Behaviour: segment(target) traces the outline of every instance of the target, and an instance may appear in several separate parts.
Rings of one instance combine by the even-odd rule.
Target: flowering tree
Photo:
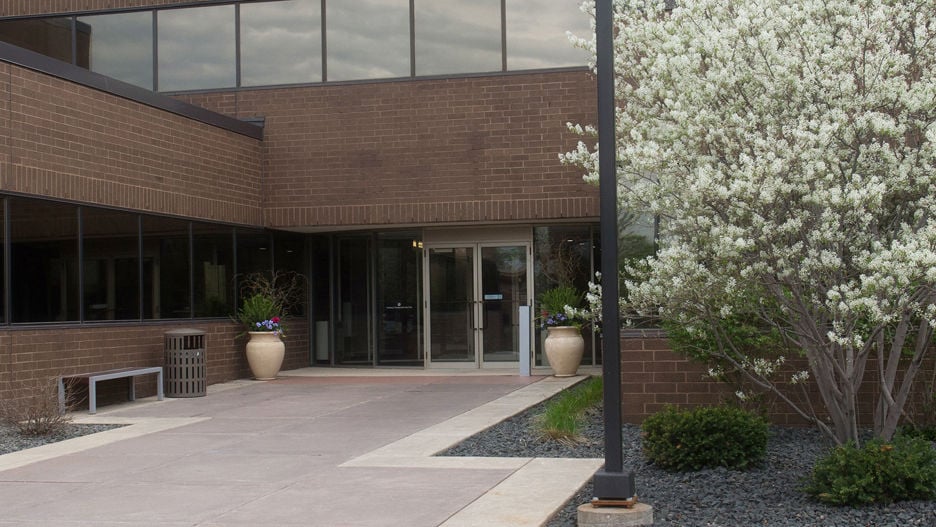
[[[625,305],[634,312],[659,316],[712,339],[711,357],[742,370],[749,380],[781,397],[836,441],[858,440],[857,392],[864,383],[872,383],[878,393],[874,415],[874,433],[887,439],[893,435],[921,363],[932,346],[936,306],[936,2],[929,0],[687,0],[667,11],[662,0],[616,0],[615,12],[616,130],[620,206],[661,216],[661,250],[629,268]],[[807,358],[809,369],[781,382],[814,380],[825,408],[815,408],[776,389],[782,356],[756,356],[725,328],[732,319],[754,320]],[[590,181],[597,181],[596,149],[581,144],[562,159],[586,168]],[[576,125],[572,127],[587,135],[595,130]],[[594,51],[594,41],[578,41]]]

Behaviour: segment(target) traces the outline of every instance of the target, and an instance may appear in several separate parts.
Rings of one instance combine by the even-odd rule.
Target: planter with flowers
[[[282,322],[293,299],[301,293],[301,278],[296,275],[275,274],[270,278],[263,274],[252,274],[243,278],[242,293],[242,302],[235,318],[241,323],[249,337],[246,347],[246,357],[253,377],[258,380],[270,380],[275,379],[282,366],[285,355],[285,345],[281,339],[285,334],[285,327]]]
[[[238,319],[244,326],[249,336],[249,340],[246,345],[246,352],[247,360],[253,376],[258,380],[270,380],[275,378],[281,368],[285,354],[285,346],[281,339],[284,331],[275,303],[269,296],[258,293],[244,300],[238,312]]]
[[[546,358],[556,377],[572,376],[576,374],[583,355],[585,346],[581,331],[583,321],[579,307],[584,296],[574,288],[566,286],[560,286],[543,292],[540,298],[540,323],[548,332],[544,345]]]

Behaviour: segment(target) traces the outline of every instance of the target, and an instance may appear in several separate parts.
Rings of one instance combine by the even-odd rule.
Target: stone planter
[[[547,360],[553,370],[556,377],[575,376],[584,352],[584,341],[579,328],[572,326],[556,326],[548,328],[548,335],[544,343],[544,348]]]
[[[246,346],[247,359],[253,376],[258,380],[274,380],[282,365],[285,353],[285,346],[278,333],[270,332],[248,332],[250,338]]]

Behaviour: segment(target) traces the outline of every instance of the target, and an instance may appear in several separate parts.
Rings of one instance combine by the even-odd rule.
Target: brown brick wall
[[[689,408],[705,405],[715,405],[729,401],[736,402],[735,386],[711,381],[706,374],[707,368],[672,351],[667,338],[649,331],[647,336],[628,335],[621,338],[622,406],[622,418],[625,422],[638,423],[669,405]],[[877,375],[874,361],[869,361],[864,384],[859,400],[860,419],[864,426],[872,426],[873,410],[878,391],[875,381]],[[933,396],[926,390],[932,390],[935,357],[930,356],[929,364],[917,377],[913,397],[907,409],[911,416],[923,419],[925,411],[921,404],[922,399]],[[761,402],[775,424],[802,425],[807,423],[785,403],[776,396],[765,394]],[[787,394],[793,401],[802,402],[806,400],[801,387],[789,387]],[[822,404],[816,387],[809,384],[808,395],[820,408]],[[803,359],[788,365],[791,372],[808,369]]]
[[[262,221],[258,194],[261,174],[261,145],[259,141],[47,75],[4,63],[0,69],[0,136],[1,190],[195,218],[256,225]]]
[[[180,328],[194,328],[206,331],[207,369],[208,384],[212,384],[250,376],[244,352],[246,337],[237,337],[240,328],[231,322],[210,322],[186,321],[173,324],[162,324],[65,327],[30,329],[9,329],[0,331],[0,400],[13,401],[24,396],[23,390],[38,380],[49,379],[62,374],[77,373],[124,367],[162,366],[164,362],[164,332]],[[290,333],[285,340],[287,353],[282,369],[294,369],[309,365],[308,346],[308,324],[303,320],[296,320],[289,323]],[[126,380],[115,380],[101,386],[99,402],[126,400]],[[154,383],[151,379],[137,379],[137,396],[155,395]]]
[[[556,72],[319,86],[178,95],[180,99],[240,118],[265,117],[264,224],[271,227],[327,226],[513,221],[542,221],[566,218],[593,218],[598,216],[597,189],[582,182],[580,169],[561,166],[557,155],[574,147],[579,139],[565,129],[566,122],[594,122],[595,82],[588,71]]]
[[[162,6],[177,4],[194,4],[200,2],[207,2],[212,0],[0,0],[0,16],[12,16],[77,12],[77,11]]]

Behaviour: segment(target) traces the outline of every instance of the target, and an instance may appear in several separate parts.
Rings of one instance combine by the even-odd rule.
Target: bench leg
[[[130,376],[129,378],[128,376],[129,382],[129,391],[128,396],[130,401],[135,401],[135,378],[134,376]]]
[[[64,414],[66,410],[65,407],[65,386],[63,380],[60,375],[57,380],[58,394],[58,399],[59,413]]]
[[[96,384],[97,380],[92,377],[88,379],[89,391],[89,414],[96,414]]]
[[[158,400],[163,400],[164,398],[163,375],[163,371],[161,370],[157,372],[157,392]]]

